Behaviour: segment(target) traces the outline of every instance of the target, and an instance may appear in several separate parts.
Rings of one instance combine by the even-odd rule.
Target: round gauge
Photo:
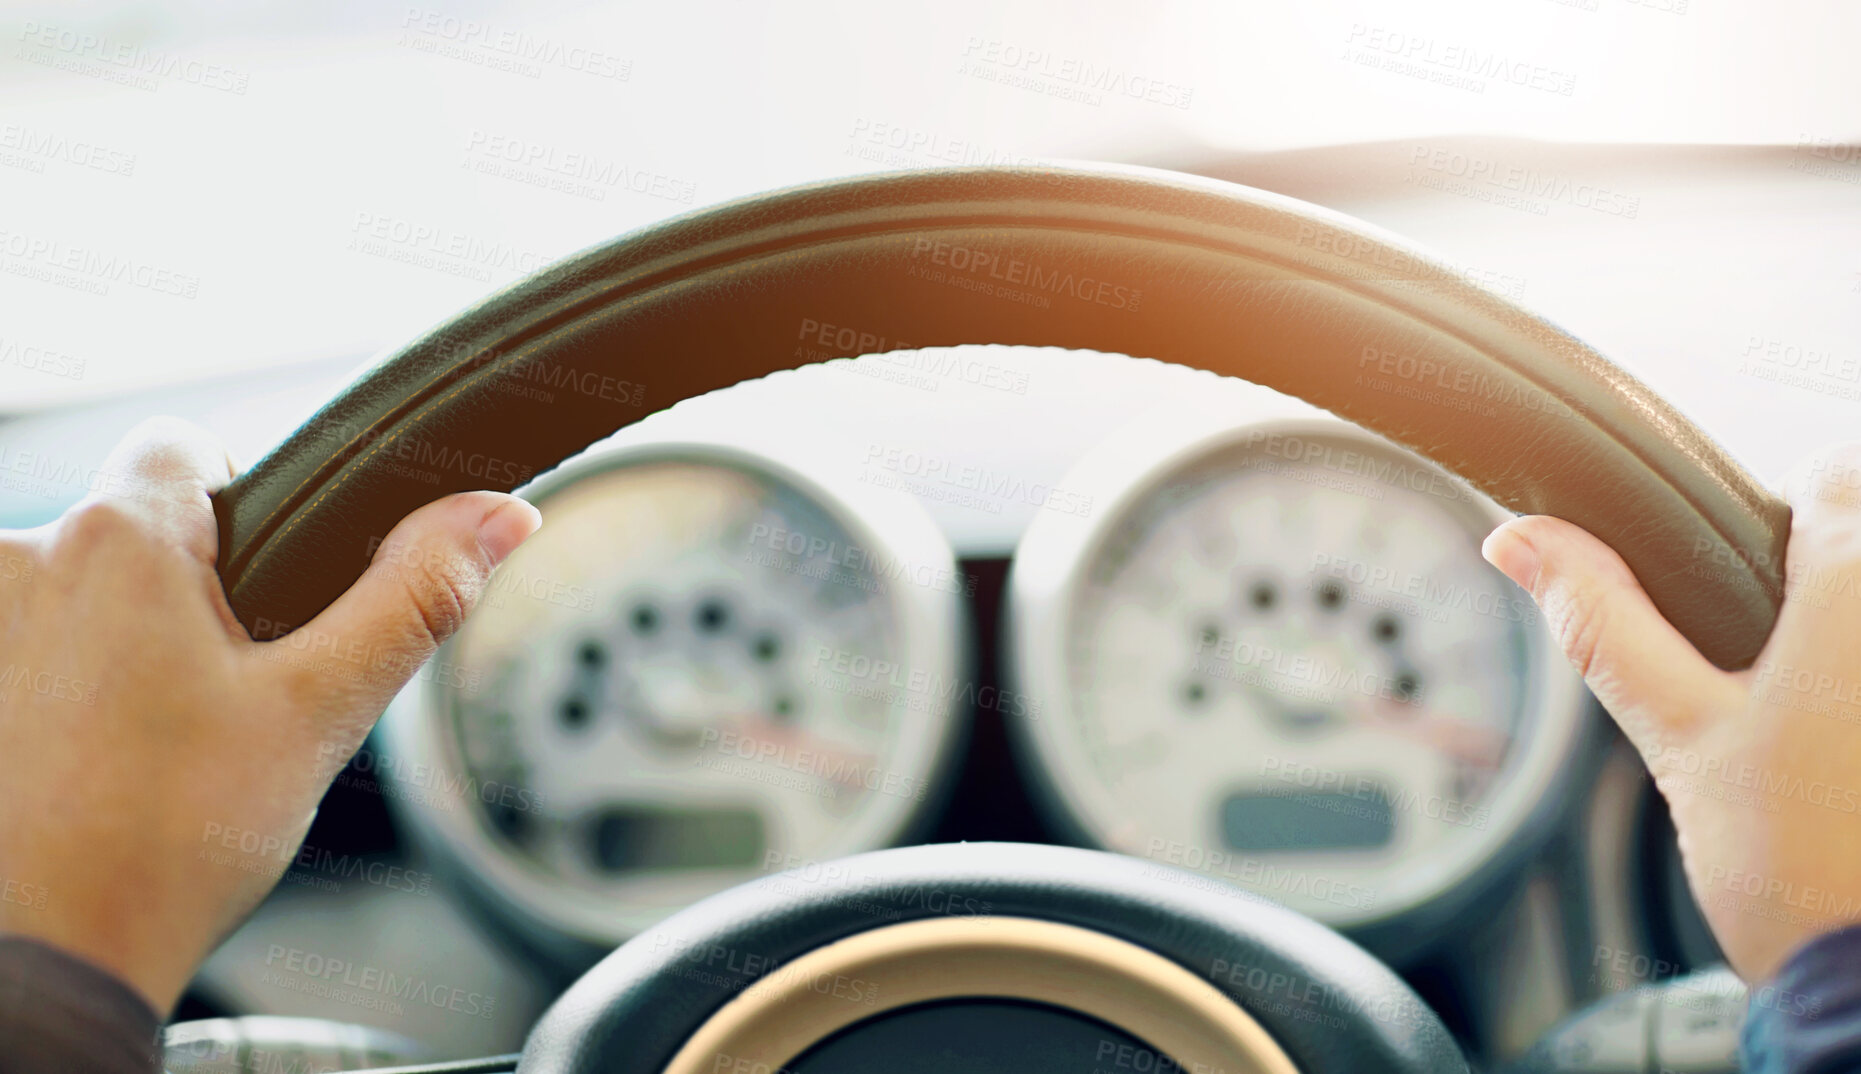
[[[1064,480],[1113,508],[1091,524],[1057,517],[1036,521],[1018,549],[1011,588],[1017,668],[1023,690],[1043,700],[1042,717],[1020,726],[1051,804],[1068,827],[1093,844],[1216,876],[1338,926],[1366,925],[1436,900],[1514,844],[1574,745],[1582,693],[1527,596],[1480,558],[1481,540],[1507,514],[1437,467],[1338,420],[1272,424],[1202,433],[1145,425],[1085,462]]]
[[[426,676],[393,720],[395,752],[434,767],[450,795],[396,796],[503,908],[520,921],[599,947],[611,946],[683,906],[764,872],[895,844],[924,819],[943,772],[956,718],[946,685],[957,681],[958,574],[948,545],[915,503],[838,497],[771,461],[719,446],[681,445],[626,449],[589,456],[527,490],[546,524],[498,569],[478,612],[436,658],[443,673]]]

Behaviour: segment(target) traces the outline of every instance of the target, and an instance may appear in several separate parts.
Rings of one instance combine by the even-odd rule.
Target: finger
[[[1794,565],[1800,556],[1819,560],[1855,558],[1856,553],[1857,519],[1861,517],[1861,441],[1827,448],[1794,464],[1781,483],[1783,495],[1792,508],[1792,522],[1786,569]]]
[[[100,468],[87,501],[110,501],[139,511],[157,522],[166,541],[211,568],[216,559],[218,532],[209,494],[224,486],[232,476],[231,459],[217,437],[193,424],[173,417],[155,417],[136,425],[112,450]]]
[[[1802,669],[1817,668],[1825,672],[1799,701],[1822,703],[1854,694],[1851,649],[1854,637],[1861,636],[1861,443],[1832,446],[1794,466],[1782,484],[1785,499],[1791,504],[1791,524],[1784,564],[1785,599],[1769,643],[1755,666],[1758,686],[1772,702],[1793,697],[1793,691],[1775,692],[1783,677],[1797,683]],[[1852,701],[1843,701],[1840,708],[1852,718],[1856,711]]]
[[[354,585],[316,618],[276,644],[289,644],[316,659],[295,666],[321,679],[311,689],[372,720],[403,685],[464,622],[478,602],[494,568],[537,529],[542,517],[532,505],[514,496],[495,492],[468,492],[442,498],[408,515],[383,539],[368,568]]]
[[[1691,731],[1703,717],[1740,703],[1743,696],[1736,681],[1706,660],[1658,611],[1620,556],[1609,546],[1573,524],[1547,516],[1529,516],[1507,522],[1487,537],[1481,552],[1495,566],[1532,595],[1557,642],[1593,692],[1645,757]]]

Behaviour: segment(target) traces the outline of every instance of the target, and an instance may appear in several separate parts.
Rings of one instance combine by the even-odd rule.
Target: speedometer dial
[[[900,668],[955,682],[958,576],[947,544],[915,504],[844,500],[765,459],[716,447],[684,446],[626,450],[568,469],[533,491],[546,525],[498,570],[484,605],[441,656],[463,672],[437,679],[398,724],[400,750],[443,771],[465,793],[417,813],[510,917],[599,946],[611,946],[675,909],[764,871],[891,845],[923,816],[941,774],[955,714],[936,697],[891,688]]]
[[[1478,545],[1503,513],[1433,465],[1337,421],[1223,429],[1185,443],[1182,432],[1129,436],[1066,479],[1113,502],[1113,513],[1089,527],[1046,518],[1032,526],[1017,554],[1013,591],[1018,668],[1025,690],[1044,700],[1047,716],[1022,727],[1052,804],[1066,825],[1092,843],[1218,876],[1337,925],[1363,924],[1423,905],[1467,878],[1516,836],[1571,747],[1577,711],[1574,677],[1552,651],[1529,598],[1480,559]]]

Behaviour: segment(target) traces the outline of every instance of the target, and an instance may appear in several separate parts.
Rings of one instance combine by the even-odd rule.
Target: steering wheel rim
[[[847,940],[904,926],[982,922],[1008,936],[1021,921],[1071,927],[1140,949],[1188,972],[1259,1024],[1272,1038],[1255,1062],[1204,1053],[1172,1056],[1158,1041],[1147,1042],[1165,1056],[1148,1069],[1279,1070],[1286,1059],[1300,1072],[1381,1071],[1391,1074],[1447,1074],[1468,1069],[1459,1048],[1431,1008],[1392,970],[1343,936],[1289,908],[1184,870],[1091,849],[1006,843],[959,843],[893,848],[774,874],[695,903],[626,943],[593,968],[550,1007],[526,1041],[519,1074],[572,1074],[609,1069],[693,1069],[691,1047],[727,1039],[709,1031],[772,984],[806,993],[817,968],[806,960]],[[858,1009],[863,1023],[899,1010],[888,979],[874,988],[880,1002]],[[749,1069],[783,1069],[796,1057],[779,1052],[750,1056],[731,1051]],[[1074,1002],[1081,1002],[1097,984],[1081,980]],[[793,1011],[794,1000],[778,994],[769,1001]],[[977,995],[1011,996],[1012,989],[983,989]]]
[[[585,251],[476,305],[376,364],[218,497],[221,575],[234,613],[255,637],[274,637],[309,620],[360,576],[381,536],[415,507],[457,490],[513,487],[646,414],[730,385],[825,359],[819,349],[795,346],[807,324],[857,326],[830,355],[977,343],[1042,345],[1130,354],[1242,377],[1308,400],[1423,454],[1516,511],[1557,515],[1581,525],[1618,550],[1666,617],[1719,667],[1748,667],[1764,644],[1779,608],[1790,509],[1653,391],[1566,333],[1487,292],[1390,236],[1316,206],[1222,182],[1138,167],[966,168],[887,173],[792,188],[688,214]]]

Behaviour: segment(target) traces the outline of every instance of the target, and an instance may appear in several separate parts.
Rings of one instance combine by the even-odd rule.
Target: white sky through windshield
[[[879,168],[1039,157],[1097,158],[1169,165],[1320,145],[1453,133],[1589,142],[1852,143],[1861,78],[1850,52],[1861,36],[1861,7],[1831,2],[1737,4],[1724,0],[1474,0],[1432,3],[955,3],[916,13],[872,2],[764,5],[722,1],[585,10],[558,4],[94,5],[12,4],[0,18],[0,343],[83,366],[76,376],[0,360],[0,411],[293,360],[364,355],[404,339],[544,263],[658,218],[772,187]]]

